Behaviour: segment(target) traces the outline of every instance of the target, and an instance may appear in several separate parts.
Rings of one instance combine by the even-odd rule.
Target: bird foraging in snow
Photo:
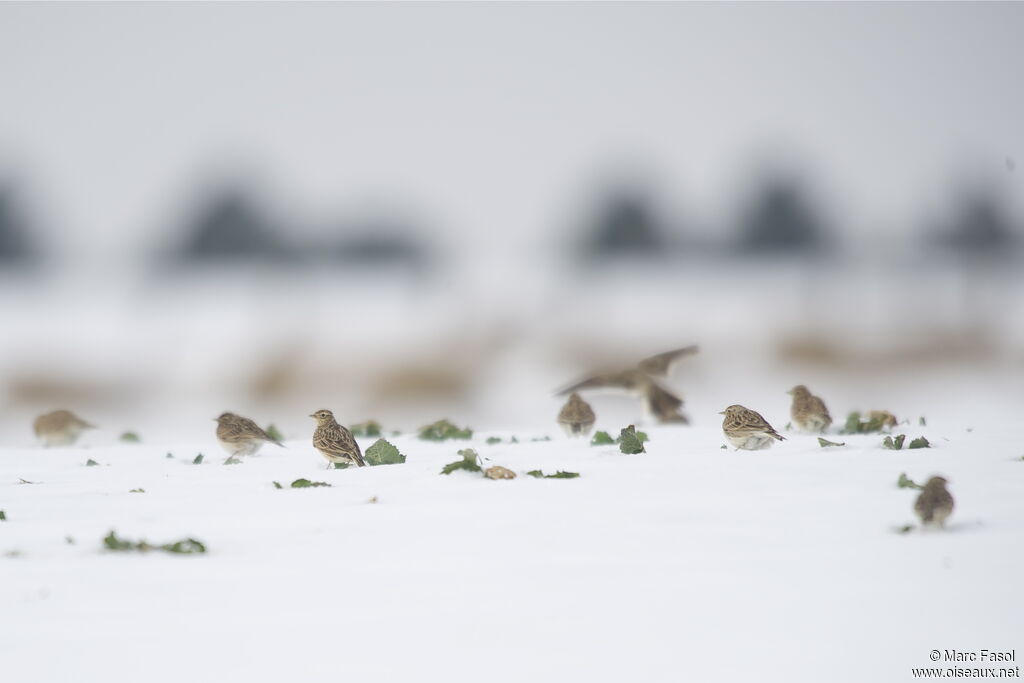
[[[270,442],[282,448],[283,444],[270,436],[252,420],[226,411],[214,420],[217,422],[216,433],[218,441],[231,457],[254,455],[262,446],[264,442]]]
[[[592,407],[574,391],[558,414],[558,422],[569,437],[581,436],[587,437],[595,425],[595,415]]]
[[[788,392],[792,397],[791,412],[792,423],[799,429],[810,432],[822,433],[832,424],[832,419],[828,410],[821,398],[814,395],[803,385],[797,385]]]
[[[330,410],[323,409],[309,415],[318,422],[312,438],[314,447],[328,460],[328,470],[333,464],[340,463],[361,467],[366,465],[359,447],[352,434],[347,428],[339,424]]]
[[[736,449],[756,450],[769,448],[772,444],[773,439],[781,441],[785,439],[758,413],[740,405],[732,405],[719,413],[725,416],[723,423],[723,431],[726,438]]]
[[[954,506],[954,499],[946,488],[947,480],[941,476],[933,476],[925,484],[922,491],[915,502],[914,509],[921,522],[923,527],[931,526],[944,527],[945,521],[952,513]]]
[[[85,430],[94,429],[95,426],[80,418],[70,411],[66,410],[58,410],[39,416],[34,420],[33,427],[35,435],[41,440],[46,447],[72,445]]]

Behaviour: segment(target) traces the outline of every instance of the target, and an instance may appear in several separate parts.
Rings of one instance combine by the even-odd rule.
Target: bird
[[[805,385],[797,385],[788,392],[792,397],[791,416],[793,424],[803,431],[822,433],[831,425],[832,419],[828,410],[821,398],[811,394]]]
[[[252,420],[226,411],[214,420],[217,422],[216,433],[218,441],[231,457],[254,455],[262,446],[264,442],[268,441],[280,447],[284,447],[282,443],[269,435]]]
[[[698,346],[693,345],[661,353],[641,360],[633,367],[594,374],[557,392],[560,395],[586,390],[607,388],[623,390],[640,397],[646,412],[662,423],[689,423],[688,418],[680,412],[683,400],[663,387],[654,379],[668,376],[677,363],[683,358],[695,354],[698,350]]]
[[[328,470],[336,463],[340,463],[362,467],[366,464],[359,447],[352,434],[347,428],[338,424],[331,410],[321,409],[310,415],[318,422],[312,440],[314,446],[328,461]]]
[[[664,352],[641,360],[637,365],[638,369],[653,377],[665,377],[669,375],[680,360],[684,358],[697,353],[699,349],[697,345],[691,345],[684,347]]]
[[[947,480],[941,476],[932,476],[925,484],[922,491],[915,502],[914,509],[921,521],[923,528],[930,525],[943,528],[946,520],[954,510],[954,499],[946,488]]]
[[[772,446],[772,438],[781,441],[785,439],[758,413],[740,405],[731,405],[718,414],[726,415],[723,421],[723,431],[727,440],[737,449],[754,450],[764,449]]]
[[[97,428],[68,410],[57,410],[40,416],[34,420],[33,427],[35,435],[41,440],[46,447],[71,445],[75,442],[83,431]]]
[[[558,414],[558,422],[569,437],[581,436],[587,437],[595,425],[595,415],[592,407],[574,391]]]

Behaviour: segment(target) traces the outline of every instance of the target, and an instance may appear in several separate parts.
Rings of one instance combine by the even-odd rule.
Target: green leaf
[[[633,425],[629,425],[621,430],[618,440],[620,452],[627,454],[637,454],[646,452],[642,442],[639,438]]]
[[[441,441],[451,439],[471,439],[473,433],[471,429],[467,428],[461,429],[449,421],[445,419],[420,428],[418,437],[423,440]]]
[[[464,458],[460,461],[455,461],[444,466],[441,471],[441,474],[448,475],[457,470],[462,470],[478,472],[482,469],[479,463],[479,457],[475,450],[467,448],[458,451],[458,454]]]
[[[919,417],[919,426],[927,426],[926,418],[924,416],[920,416],[922,417]]]
[[[911,441],[908,447],[910,449],[930,448],[930,442],[924,437],[922,436],[918,438]]]
[[[519,442],[518,438],[516,436],[512,436],[509,441],[510,444],[518,444]]]
[[[6,514],[4,510],[0,509],[0,521],[6,521],[7,519]]]
[[[234,456],[230,456],[221,464],[226,465],[232,465],[241,464],[242,460]]]
[[[545,435],[546,436],[531,438],[531,442],[547,442],[552,440],[553,439],[549,436]]]
[[[192,538],[187,538],[176,542],[160,545],[160,549],[170,553],[181,554],[201,554],[206,552],[206,548],[204,544],[197,540]]]
[[[370,420],[353,425],[349,428],[353,435],[357,437],[377,437],[381,436],[382,432],[380,424],[374,420]]]
[[[568,479],[580,477],[580,473],[563,471],[559,470],[554,474],[546,475],[540,470],[534,470],[527,472],[527,475],[537,478]]]
[[[135,488],[137,489],[132,489],[128,491],[131,493],[145,493],[145,490],[142,488]]]
[[[371,466],[381,465],[402,464],[406,462],[406,456],[402,455],[395,446],[383,439],[379,439],[366,450],[364,456],[366,463]]]
[[[174,457],[172,453],[168,452],[165,457],[165,458],[169,459],[173,459]]]
[[[139,443],[141,440],[138,434],[134,432],[130,431],[125,431],[119,437],[119,441],[127,443]]]
[[[346,469],[350,467],[350,464],[345,462],[337,462],[333,463],[330,464],[333,464],[333,469]]]
[[[272,481],[272,483],[276,490],[277,489],[283,489],[283,487],[280,483],[276,481]]]
[[[88,467],[98,466],[100,464],[99,463],[92,459],[88,459],[85,465]]]
[[[894,438],[890,436],[886,436],[882,444],[885,449],[898,450],[902,449],[906,436],[905,434],[900,434]]]
[[[614,439],[605,431],[599,431],[594,434],[589,445],[594,446],[612,445],[616,443]]]
[[[502,439],[500,437],[492,436],[493,437],[488,437],[485,442],[486,444],[491,445],[501,443]]]
[[[860,433],[861,420],[860,419],[860,412],[854,411],[849,413],[844,426],[840,433],[847,434],[853,434]]]
[[[821,447],[835,447],[846,446],[845,442],[836,442],[830,441],[821,437],[818,437],[818,442]]]
[[[154,550],[161,550],[169,553],[180,554],[199,554],[207,552],[205,545],[196,539],[188,538],[155,546],[144,540],[135,541],[119,538],[112,529],[102,541],[107,550],[121,552],[131,551],[146,552]]]
[[[203,463],[204,457],[201,453],[196,456],[192,462],[192,464],[197,465],[199,465]]]
[[[906,534],[914,530],[914,526],[911,524],[906,524],[897,528],[896,532],[900,534]]]
[[[912,480],[904,473],[900,473],[897,483],[898,488],[924,489],[923,487]]]
[[[315,482],[304,478],[300,478],[291,483],[291,488],[299,488],[322,487],[331,487],[332,485],[326,482]]]
[[[284,436],[276,426],[275,424],[269,424],[265,430],[266,434],[273,440],[279,442],[284,440]]]
[[[726,450],[729,448],[724,444],[723,443],[720,447],[720,449]]]

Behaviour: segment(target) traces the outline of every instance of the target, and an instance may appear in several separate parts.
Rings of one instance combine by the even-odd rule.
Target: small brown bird
[[[652,356],[639,361],[634,367],[595,374],[558,391],[560,395],[583,390],[602,389],[619,389],[640,397],[646,411],[660,423],[689,423],[687,417],[679,411],[684,401],[660,385],[654,378],[667,376],[681,359],[697,353],[698,346],[688,346]]]
[[[737,449],[754,450],[764,449],[770,447],[773,439],[784,440],[768,422],[758,413],[739,405],[731,405],[718,414],[726,415],[723,421],[723,431],[727,440]]]
[[[66,410],[58,410],[36,417],[32,427],[36,435],[46,447],[71,445],[75,442],[83,431],[96,428],[95,426],[83,420],[70,411]]]
[[[215,432],[220,445],[233,457],[254,455],[262,447],[263,443],[268,441],[280,447],[284,447],[282,443],[271,437],[252,420],[226,411],[214,420],[218,423]]]
[[[317,426],[314,432],[312,441],[314,446],[328,461],[328,470],[336,463],[342,463],[361,467],[366,465],[359,447],[352,434],[347,428],[337,423],[333,413],[325,409],[317,411],[309,416],[317,420]]]
[[[569,437],[580,436],[587,437],[595,425],[595,415],[591,406],[574,391],[560,411],[557,420]]]
[[[945,521],[951,514],[954,508],[954,499],[946,488],[947,480],[940,476],[933,476],[927,481],[915,503],[914,508],[924,527],[931,525],[940,527],[944,527]]]
[[[810,432],[822,433],[832,424],[832,419],[829,412],[822,399],[810,393],[805,385],[797,385],[788,392],[792,397],[791,416],[793,424],[799,429]]]

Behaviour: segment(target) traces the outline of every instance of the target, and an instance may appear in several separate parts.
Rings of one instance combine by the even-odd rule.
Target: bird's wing
[[[658,377],[662,377],[670,373],[676,362],[685,357],[698,353],[698,345],[691,345],[689,346],[665,352],[643,359],[638,364],[638,368],[647,374]]]
[[[816,396],[811,396],[809,400],[808,406],[813,413],[821,415],[831,421],[831,416],[822,399]]]
[[[284,446],[280,442],[274,439],[262,428],[252,420],[247,418],[241,418],[239,426],[243,434],[249,437],[256,438],[274,443],[279,446]]]
[[[603,389],[608,388],[635,391],[646,381],[639,373],[632,371],[615,372],[596,374],[562,389],[557,392],[558,396],[577,391],[592,389]]]

